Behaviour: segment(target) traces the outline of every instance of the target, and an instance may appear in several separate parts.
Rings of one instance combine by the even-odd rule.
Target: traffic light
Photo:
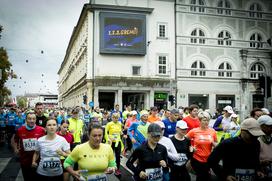
[[[83,97],[83,102],[86,106],[87,102],[87,96],[85,94]]]
[[[171,107],[172,106],[176,104],[176,97],[173,95],[169,95],[169,102],[171,103]]]

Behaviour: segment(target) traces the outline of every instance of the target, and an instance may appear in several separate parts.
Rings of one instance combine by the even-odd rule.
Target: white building
[[[169,94],[175,95],[177,100],[176,106],[186,106],[195,103],[204,109],[210,109],[212,113],[218,108],[222,109],[225,105],[231,105],[244,117],[253,107],[272,107],[268,92],[261,88],[258,80],[261,75],[269,79],[271,75],[272,55],[271,47],[266,40],[271,40],[272,28],[272,2],[268,0],[152,0],[94,0],[84,6],[77,24],[71,37],[64,60],[59,70],[59,100],[61,106],[68,107],[82,105],[83,97],[87,96],[87,103],[91,102],[98,106],[110,109],[117,103],[121,106],[131,103],[137,108],[148,108],[154,105],[171,108],[168,101]],[[140,42],[135,44],[131,43],[135,40]],[[271,88],[268,81],[267,87]]]
[[[137,108],[141,109],[156,105],[160,107],[168,107],[168,103],[167,99],[168,95],[175,92],[175,34],[174,23],[175,17],[174,4],[174,0],[98,0],[84,5],[78,22],[74,30],[68,46],[65,58],[58,72],[59,76],[59,98],[60,106],[67,107],[72,107],[78,105],[82,105],[83,97],[87,95],[87,103],[92,102],[95,106],[99,106],[106,109],[112,109],[114,104],[118,104],[122,107],[131,103],[133,108]]]
[[[27,93],[23,96],[27,98],[27,107],[31,107],[34,108],[37,102],[39,102],[43,103],[44,107],[47,108],[54,108],[58,107],[58,95],[52,94],[45,94],[31,93]]]
[[[216,108],[222,108],[227,105],[231,105],[244,116],[248,114],[251,109],[255,107],[262,107],[267,106],[264,100],[264,90],[260,89],[258,81],[260,76],[271,77],[272,54],[271,47],[267,42],[272,33],[272,2],[268,0],[176,0],[176,23],[177,27],[176,31],[177,41],[177,101],[178,105],[188,105],[195,103],[204,109],[209,109],[214,112]]]

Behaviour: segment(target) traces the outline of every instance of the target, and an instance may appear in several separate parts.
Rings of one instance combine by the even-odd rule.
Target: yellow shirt
[[[80,119],[69,118],[68,120],[69,124],[69,130],[74,132],[72,134],[74,138],[74,143],[81,143],[81,135],[83,134],[82,132],[83,124],[84,124],[82,120]]]
[[[121,141],[122,128],[122,124],[119,121],[115,123],[115,122],[112,121],[108,123],[107,124],[105,128],[105,136],[107,140],[110,139],[112,139],[113,142]]]
[[[91,175],[104,173],[105,170],[109,167],[115,166],[115,159],[112,148],[108,144],[100,143],[100,145],[99,149],[92,149],[88,142],[87,142],[80,145],[76,146],[69,156],[73,161],[78,163],[80,171],[81,170],[88,170],[88,174]]]

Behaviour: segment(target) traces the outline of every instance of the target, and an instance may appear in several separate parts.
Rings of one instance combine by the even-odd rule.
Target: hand
[[[114,172],[115,172],[116,168],[114,167],[108,167],[105,171],[106,174],[110,174]]]
[[[227,175],[226,181],[237,181],[237,180],[234,176],[230,175],[228,177]]]
[[[38,164],[36,162],[32,162],[32,163],[31,167],[36,168],[38,167]]]
[[[68,131],[71,133],[72,134],[76,131],[73,129]]]
[[[133,138],[132,137],[131,141],[134,145],[137,141]]]
[[[259,171],[257,171],[257,176],[260,178],[264,178],[265,176],[265,174],[263,172]]]
[[[80,180],[80,175],[81,177],[80,172],[80,170],[76,170],[78,171],[72,171],[71,175],[74,177],[78,180]]]
[[[146,179],[147,178],[147,174],[143,171],[142,170],[139,174],[139,177],[142,179]]]
[[[126,139],[127,139],[128,136],[127,135],[123,135],[123,138]]]
[[[166,162],[163,160],[160,161],[160,166],[165,167],[167,166]]]

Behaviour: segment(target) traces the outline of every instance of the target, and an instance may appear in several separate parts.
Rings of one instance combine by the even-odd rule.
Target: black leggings
[[[200,162],[197,160],[193,158],[191,158],[191,165],[196,174],[196,181],[209,181],[211,180],[210,173],[210,168],[207,162]]]
[[[115,147],[115,141],[114,143],[113,141],[111,146],[114,152],[115,152],[115,157],[118,170],[119,168],[120,170],[120,164],[121,150],[121,142],[119,142],[117,147]]]

